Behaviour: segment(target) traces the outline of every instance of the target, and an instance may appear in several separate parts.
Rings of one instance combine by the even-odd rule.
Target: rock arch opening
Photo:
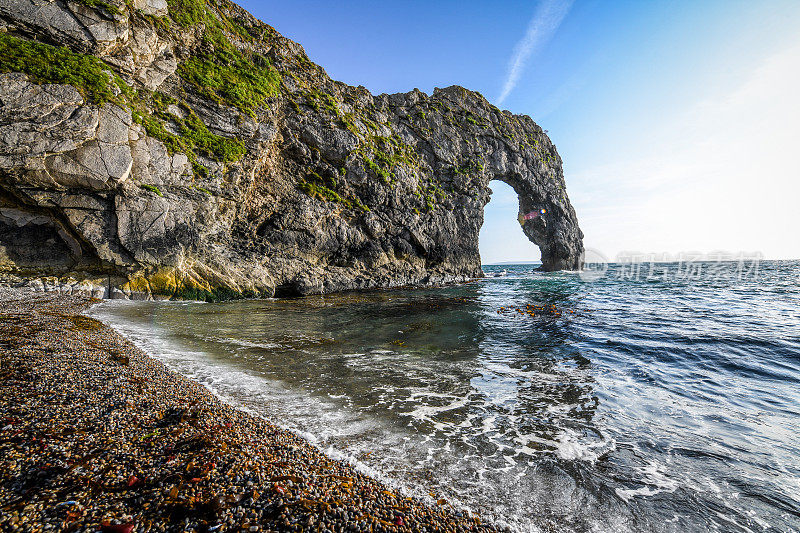
[[[519,223],[518,216],[522,211],[520,197],[513,187],[504,181],[496,179],[489,183],[490,198],[483,211],[483,222],[479,235],[479,250],[482,264],[541,262],[541,251],[537,244],[530,240]]]
[[[583,235],[578,226],[576,216],[563,187],[563,178],[555,180],[513,172],[509,173],[496,173],[484,184],[488,194],[494,187],[503,197],[501,211],[502,225],[506,230],[491,237],[495,207],[490,212],[490,226],[484,231],[486,220],[486,207],[492,196],[486,194],[479,247],[483,241],[497,240],[505,255],[514,256],[516,248],[534,259],[517,259],[527,261],[539,259],[543,270],[549,271],[564,270],[579,270],[582,266],[584,248],[582,243]],[[515,228],[511,230],[515,223],[521,227],[522,233],[529,243],[539,249],[539,255],[521,240]],[[512,208],[516,197],[516,213]],[[481,256],[482,263],[488,259]]]

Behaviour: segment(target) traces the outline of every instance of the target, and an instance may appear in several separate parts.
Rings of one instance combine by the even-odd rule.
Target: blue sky
[[[730,251],[759,252],[770,258],[800,258],[800,167],[798,163],[800,135],[800,1],[601,1],[593,0],[387,2],[241,1],[241,5],[288,37],[302,43],[312,60],[323,66],[331,77],[378,92],[405,92],[416,87],[429,94],[433,88],[457,84],[476,90],[500,107],[532,116],[552,137],[564,161],[567,188],[589,246],[612,259],[624,251],[665,253]],[[518,201],[509,187],[494,181],[480,241],[483,262],[539,259],[538,249],[526,240],[516,221]]]

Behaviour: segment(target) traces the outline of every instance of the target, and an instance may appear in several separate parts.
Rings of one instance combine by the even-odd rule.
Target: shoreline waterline
[[[759,529],[766,523],[781,531],[798,521],[791,489],[799,465],[792,453],[800,444],[790,431],[799,421],[790,414],[799,370],[794,349],[800,345],[793,303],[799,294],[788,282],[797,276],[797,264],[765,262],[762,277],[756,281],[694,280],[678,278],[677,265],[665,265],[670,277],[632,279],[621,265],[611,265],[605,277],[589,283],[574,272],[539,273],[527,265],[494,267],[483,283],[448,287],[207,304],[171,302],[107,302],[105,312],[183,373],[300,432],[313,435],[321,448],[339,450],[380,472],[401,480],[415,494],[425,495],[427,488],[521,532],[552,527],[575,531],[703,531],[735,522],[734,530]]]
[[[271,417],[266,413],[250,407],[214,387],[211,383],[198,381],[189,375],[182,374],[179,368],[171,368],[168,362],[160,361],[158,355],[140,343],[128,333],[126,333],[119,323],[114,324],[106,322],[107,317],[99,318],[93,315],[93,309],[109,300],[103,300],[93,304],[84,310],[83,315],[98,320],[133,344],[149,357],[161,362],[172,372],[184,378],[199,384],[222,403],[255,418],[262,420],[294,435],[303,440],[323,454],[337,461],[343,461],[362,474],[388,486],[400,492],[405,496],[419,499],[427,505],[436,505],[436,501],[429,495],[418,493],[414,493],[400,480],[387,475],[371,467],[345,451],[329,446],[325,447],[320,444],[320,438],[312,433],[294,428],[277,418]],[[453,505],[454,502],[448,502],[449,506],[468,515],[474,515],[473,511],[463,504]],[[205,304],[208,302],[189,300],[182,300],[171,303]],[[113,300],[115,305],[125,305],[125,302],[135,302],[130,300]],[[276,300],[271,298],[263,300]]]
[[[96,302],[84,311],[85,316],[98,320],[133,344],[146,355],[165,365],[171,372],[200,385],[221,402],[235,409],[274,425],[302,439],[321,453],[337,461],[345,462],[360,473],[388,486],[408,497],[414,498],[431,507],[445,505],[460,517],[474,517],[487,528],[493,526],[505,531],[523,532],[534,531],[557,531],[549,527],[533,529],[522,528],[519,524],[509,523],[501,517],[493,514],[490,509],[476,510],[453,494],[435,494],[430,487],[410,484],[399,477],[388,474],[360,459],[355,455],[333,445],[324,443],[325,437],[287,424],[285,419],[270,412],[269,402],[260,409],[254,408],[222,391],[211,382],[191,373],[185,373],[186,369],[164,357],[164,353],[199,353],[179,346],[167,346],[159,341],[159,347],[149,346],[124,321],[110,320],[114,314],[105,314],[97,312],[104,306],[133,306],[146,302],[139,300],[112,300],[104,299]],[[351,291],[329,295],[312,295],[301,298],[312,299],[369,296],[383,296],[395,290],[399,291],[440,289],[481,281],[486,278],[476,278],[467,282],[445,286],[427,287],[404,287],[385,290]],[[291,301],[299,298],[278,298],[237,300],[213,303],[223,306],[237,303]],[[174,306],[191,305],[206,306],[209,302],[189,300],[171,301],[146,301],[153,304]],[[276,346],[253,343],[241,343],[246,347],[271,349]],[[251,380],[251,376],[242,374],[235,377],[240,383]]]
[[[245,524],[249,531],[286,529],[293,523],[325,529],[351,524],[389,531],[453,528],[462,531],[488,527],[446,506],[432,506],[398,493],[396,489],[355,469],[347,460],[331,458],[301,437],[223,401],[207,388],[173,371],[103,323],[82,314],[90,303],[90,299],[1,289],[4,376],[1,382],[5,422],[0,432],[6,467],[0,481],[0,505],[8,512],[0,526],[21,529],[46,525],[80,530],[91,527],[109,531],[182,530],[189,525],[198,531],[224,530]]]

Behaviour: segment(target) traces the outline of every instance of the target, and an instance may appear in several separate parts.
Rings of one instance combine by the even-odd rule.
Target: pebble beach
[[[0,289],[0,530],[14,532],[61,531],[98,531],[116,533],[160,531],[476,531],[493,529],[441,500],[432,505],[404,494],[355,470],[349,463],[330,458],[298,436],[221,401],[201,385],[172,372],[104,324],[81,313],[97,300],[85,297]]]

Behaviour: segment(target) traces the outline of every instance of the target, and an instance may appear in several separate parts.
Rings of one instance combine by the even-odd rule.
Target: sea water
[[[617,264],[595,278],[570,272],[542,273],[530,265],[486,267],[487,279],[452,287],[316,296],[303,298],[219,303],[177,302],[102,302],[90,314],[112,325],[169,367],[206,385],[222,398],[299,433],[331,455],[349,460],[365,471],[431,502],[444,499],[455,508],[519,531],[800,531],[800,262],[765,262],[743,273],[731,264],[725,276],[683,271],[680,264],[663,265],[644,276]]]

